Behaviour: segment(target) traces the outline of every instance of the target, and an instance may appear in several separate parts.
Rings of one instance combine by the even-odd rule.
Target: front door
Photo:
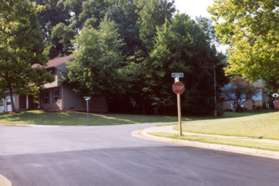
[[[27,106],[27,100],[29,103],[29,99],[28,101],[27,96],[23,95],[20,95],[19,98],[19,104],[20,110],[24,110],[28,109]]]

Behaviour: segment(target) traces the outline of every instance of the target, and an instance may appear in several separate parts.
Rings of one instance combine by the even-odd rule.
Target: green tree
[[[213,113],[214,107],[214,96],[215,92],[214,81],[214,75],[215,67],[221,62],[217,55],[216,51],[211,47],[206,34],[196,22],[192,20],[186,15],[180,14],[182,15],[176,15],[171,22],[167,22],[158,30],[155,45],[151,54],[151,58],[146,64],[146,84],[143,90],[150,101],[153,108],[174,108],[175,103],[174,96],[171,90],[171,85],[173,81],[170,77],[171,73],[177,71],[184,72],[185,76],[186,92],[184,96],[184,111],[193,114],[208,114]],[[222,73],[218,74],[217,81],[218,85],[222,85],[224,81]]]
[[[47,41],[48,55],[51,59],[60,55],[68,55],[72,50],[72,45],[71,40],[73,40],[75,35],[77,34],[77,30],[75,28],[72,24],[74,17],[71,13],[70,6],[65,5],[68,1],[65,2],[60,0],[36,0],[36,2],[44,8],[38,13],[39,21],[42,28],[43,28],[44,38]]]
[[[45,38],[48,42],[49,53],[49,57],[52,58],[56,57],[60,55],[67,55],[72,52],[73,47],[73,43],[71,42],[81,29],[86,25],[90,25],[97,28],[104,17],[107,11],[108,5],[108,0],[68,0],[64,1],[60,0],[36,0],[39,4],[44,6],[44,9],[39,15],[41,25],[44,29]]]
[[[228,53],[228,60],[229,64],[227,71],[229,74],[240,73],[243,77],[253,81],[259,79],[263,79],[273,89],[279,89],[279,70],[278,72],[279,64],[279,14],[278,10],[279,4],[279,0],[243,0],[239,1],[231,0],[215,0],[213,5],[209,8],[215,25],[217,35],[221,42],[230,46]]]
[[[174,11],[175,13],[174,1],[164,0],[137,0],[137,4],[139,11],[139,18],[138,22],[139,28],[139,34],[142,41],[147,51],[149,51],[153,48],[154,40],[156,33],[156,29],[161,26],[166,22],[164,21],[168,21],[172,18]]]
[[[44,69],[40,68],[32,68],[32,65],[39,63],[43,65],[46,60],[45,56],[43,54],[44,48],[44,44],[42,33],[37,18],[37,14],[41,9],[41,7],[28,0],[13,0],[7,1],[1,0],[0,3],[0,72],[0,87],[3,91],[8,90],[11,98],[14,93],[21,94],[26,94],[33,95],[38,93],[39,85],[50,80],[48,75]],[[12,110],[16,112],[14,102],[12,98]]]
[[[69,64],[69,71],[68,76],[70,84],[73,85],[74,89],[82,95],[91,95],[108,94],[117,90],[118,87],[117,80],[119,68],[123,65],[123,58],[121,53],[122,41],[115,25],[112,21],[106,19],[100,23],[100,29],[98,30],[89,26],[82,29],[79,36],[75,40],[77,47],[76,51],[74,53],[75,59],[73,63]]]
[[[106,14],[110,19],[114,21],[117,26],[120,36],[123,40],[124,43],[123,52],[126,56],[133,56],[135,52],[136,52],[142,48],[140,39],[139,38],[139,30],[137,26],[138,17],[137,8],[135,1],[127,0],[119,0],[117,1],[111,1]]]
[[[67,55],[71,54],[73,50],[73,46],[72,41],[76,34],[76,32],[71,28],[65,24],[63,23],[59,23],[53,27],[51,31],[51,36],[50,38],[53,44],[52,51],[57,51],[56,53],[58,54]]]
[[[76,91],[83,95],[88,94],[107,94],[113,106],[121,103],[127,112],[134,110],[147,113],[156,110],[167,110],[167,106],[174,110],[174,96],[170,90],[171,80],[170,73],[174,71],[184,71],[189,79],[187,84],[192,90],[190,95],[192,103],[186,103],[196,106],[196,110],[212,103],[212,95],[214,91],[213,80],[214,69],[216,69],[218,89],[224,79],[223,66],[223,56],[217,53],[214,44],[215,36],[210,22],[206,19],[201,19],[196,22],[186,16],[180,15],[173,18],[175,10],[173,0],[64,0],[39,0],[45,7],[47,17],[43,17],[46,21],[41,22],[45,30],[46,39],[51,45],[51,56],[70,54],[74,48],[75,61],[69,65],[68,81]],[[203,112],[207,113],[211,110],[209,105]],[[73,35],[77,38],[72,42]],[[116,107],[114,111],[120,111]],[[55,11],[60,9],[61,12]]]

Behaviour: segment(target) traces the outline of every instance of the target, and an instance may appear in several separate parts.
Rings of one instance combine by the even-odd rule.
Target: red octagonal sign
[[[179,81],[180,82],[176,82],[172,85],[172,89],[175,94],[179,94],[180,95],[184,93],[185,91],[185,87],[183,83]]]

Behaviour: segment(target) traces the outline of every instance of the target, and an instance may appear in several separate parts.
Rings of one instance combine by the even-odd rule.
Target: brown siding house
[[[77,95],[74,91],[63,83],[62,75],[66,72],[66,63],[70,63],[73,58],[72,56],[66,56],[64,57],[59,57],[48,61],[46,69],[52,73],[54,77],[54,81],[50,83],[43,85],[42,90],[40,97],[40,108],[47,111],[65,111],[69,110],[82,111],[86,111],[86,105],[84,100],[81,96]],[[108,111],[107,105],[104,97],[96,97],[92,99],[90,109],[91,112],[99,112],[104,113]]]
[[[70,110],[77,111],[86,111],[86,104],[83,98],[75,93],[72,89],[63,83],[63,75],[67,70],[67,66],[66,64],[71,62],[73,58],[72,56],[66,56],[64,57],[59,57],[48,61],[46,68],[54,77],[54,81],[43,85],[42,90],[39,97],[39,103],[34,102],[34,100],[31,96],[21,95],[14,94],[13,97],[15,105],[15,109],[17,110],[40,109],[48,111],[66,111]],[[106,100],[102,95],[97,97],[93,97],[90,102],[90,112],[104,113],[108,112],[108,108]],[[11,97],[7,94],[0,98],[0,113],[5,112],[12,112],[11,103]],[[40,65],[35,65],[34,68],[40,68]]]

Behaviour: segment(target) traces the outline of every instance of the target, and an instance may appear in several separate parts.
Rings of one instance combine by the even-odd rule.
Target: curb
[[[245,155],[272,159],[279,160],[279,152],[268,151],[266,150],[255,149],[243,147],[232,146],[228,145],[216,144],[206,143],[193,141],[183,140],[173,139],[162,137],[155,136],[151,135],[146,131],[149,129],[142,129],[144,130],[140,130],[132,132],[132,136],[138,138],[151,141],[150,140],[158,142],[187,147],[191,147],[210,150],[218,151],[222,152],[226,152]]]
[[[1,175],[0,176],[0,186],[12,186],[12,184],[8,179]]]
[[[62,127],[62,124],[61,126],[59,125],[44,125],[28,124],[4,124],[0,123],[0,126],[7,127],[26,127],[41,128],[55,128]],[[65,126],[67,126],[66,124]]]
[[[49,125],[31,124],[10,124],[0,123],[0,126],[7,127],[25,127],[42,128],[51,128],[68,127],[89,127],[102,126],[106,126],[104,125]],[[120,124],[122,123],[116,124],[112,124],[115,125],[132,125],[136,124],[143,125],[149,125],[151,124],[155,126],[161,126],[159,125],[166,126],[172,126],[173,122],[156,122],[152,123],[140,123]],[[108,125],[110,125],[109,123]]]

